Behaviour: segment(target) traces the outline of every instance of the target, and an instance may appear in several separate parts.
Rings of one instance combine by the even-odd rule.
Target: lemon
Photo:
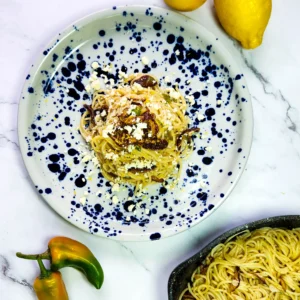
[[[241,42],[242,46],[247,49],[252,49],[258,47],[262,43],[263,35],[270,17],[272,8],[272,0],[214,0],[215,7],[217,15],[222,26],[229,35]]]
[[[165,3],[172,8],[181,11],[190,11],[194,10],[198,8],[206,2],[206,0],[165,0]]]

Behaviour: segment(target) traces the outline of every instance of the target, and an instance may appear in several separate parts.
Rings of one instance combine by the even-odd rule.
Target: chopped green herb
[[[170,103],[172,100],[170,96],[171,95],[165,94],[163,94],[163,98],[168,102],[166,103]]]
[[[142,110],[141,106],[137,106],[136,108],[132,110],[135,114],[136,116],[140,116],[141,114],[141,110]]]

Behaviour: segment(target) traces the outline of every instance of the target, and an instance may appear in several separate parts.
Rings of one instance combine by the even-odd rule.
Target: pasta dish
[[[231,237],[224,244],[220,244],[213,248],[203,264],[196,269],[191,278],[191,281],[178,300],[203,300],[212,299],[225,300],[229,299],[236,300],[249,300],[274,299],[283,300],[300,299],[300,229],[289,230],[273,228],[263,228],[251,232],[247,230],[236,236]]]
[[[111,182],[123,182],[130,183],[141,188],[153,182],[163,182],[170,177],[177,178],[180,171],[182,159],[188,155],[193,148],[192,134],[200,130],[196,128],[188,128],[189,119],[186,115],[187,104],[184,98],[178,90],[171,88],[162,89],[154,77],[146,74],[135,74],[128,77],[124,84],[108,89],[101,89],[94,91],[91,105],[85,105],[86,110],[81,117],[80,131],[85,140],[89,142],[99,162],[103,176]]]

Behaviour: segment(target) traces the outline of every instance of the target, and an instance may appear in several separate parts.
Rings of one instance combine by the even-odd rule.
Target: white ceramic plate
[[[19,115],[19,132],[20,146],[27,169],[37,189],[53,209],[70,222],[82,229],[97,235],[122,240],[154,240],[169,236],[185,230],[209,216],[227,197],[243,172],[251,148],[253,122],[251,102],[244,78],[231,56],[217,38],[197,23],[187,17],[164,9],[134,6],[132,7],[115,7],[89,16],[77,22],[56,37],[39,57],[27,77],[20,102]],[[202,138],[195,138],[195,151],[185,162],[178,186],[172,190],[157,184],[149,187],[141,197],[134,196],[131,186],[123,186],[119,192],[113,193],[110,185],[90,161],[86,163],[81,162],[80,152],[90,152],[77,130],[84,103],[91,103],[90,96],[84,89],[92,70],[91,63],[95,61],[99,62],[101,68],[111,62],[113,69],[111,77],[115,77],[119,69],[127,70],[127,73],[140,72],[149,72],[161,79],[161,86],[167,86],[164,77],[168,76],[173,84],[177,82],[182,93],[193,95],[196,101],[189,109],[189,115],[192,120],[191,126],[201,127]],[[147,67],[142,63],[143,55],[150,60]],[[111,198],[116,195],[120,202],[114,205]],[[130,212],[127,208],[134,203],[135,210]],[[201,122],[197,119],[201,114],[204,118]]]

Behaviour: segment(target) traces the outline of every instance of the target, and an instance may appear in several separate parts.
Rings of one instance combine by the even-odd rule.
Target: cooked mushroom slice
[[[152,176],[151,179],[152,181],[157,182],[163,183],[164,181],[164,179],[160,178],[155,177],[157,176]]]
[[[142,75],[137,77],[131,81],[131,85],[134,85],[132,84],[136,83],[140,85],[145,88],[157,86],[157,82],[152,76],[148,75]]]
[[[199,128],[193,127],[194,128],[190,128],[183,131],[177,138],[176,144],[178,149],[180,148],[182,141],[182,139],[184,135],[196,132],[199,132],[200,130]]]
[[[156,168],[156,166],[152,166],[151,168],[140,168],[142,169],[136,168],[132,168],[128,169],[129,172],[136,173],[144,173],[152,170]]]
[[[239,267],[236,267],[235,273],[234,274],[233,281],[234,282],[230,283],[229,288],[230,292],[233,292],[234,291],[239,287],[240,283],[240,271]]]
[[[85,104],[83,105],[86,110],[88,111],[91,119],[91,122],[94,126],[95,124],[95,119],[94,121],[95,115],[95,113],[93,109],[92,110],[92,105],[89,105]]]

